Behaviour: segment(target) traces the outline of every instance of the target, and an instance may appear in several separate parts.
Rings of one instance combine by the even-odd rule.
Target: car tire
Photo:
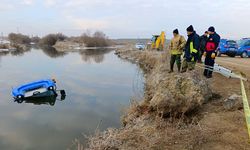
[[[20,103],[22,103],[24,100],[24,96],[22,95],[18,95],[15,100],[15,102]]]
[[[52,86],[48,87],[48,89],[49,91],[53,91],[55,89],[53,88],[55,87]]]
[[[247,58],[248,56],[247,52],[243,52],[241,55],[242,58]]]

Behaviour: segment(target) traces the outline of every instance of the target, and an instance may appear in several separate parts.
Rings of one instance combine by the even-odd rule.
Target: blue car
[[[232,40],[222,39],[221,38],[220,43],[217,50],[218,50],[218,54],[216,54],[220,57],[223,54],[227,55],[231,57],[235,57],[237,54],[238,46],[236,42],[237,41]]]
[[[43,80],[35,81],[31,83],[25,84],[13,89],[12,92],[12,94],[15,100],[19,100],[31,97],[45,97],[47,95],[48,91],[53,91],[48,93],[56,94],[56,87],[55,80],[46,79],[48,80]]]
[[[245,58],[250,57],[250,38],[244,38],[242,39],[238,42],[239,48],[238,47],[237,55],[243,57],[241,58]]]

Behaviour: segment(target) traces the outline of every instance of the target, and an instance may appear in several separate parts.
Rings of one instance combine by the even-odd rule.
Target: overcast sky
[[[181,34],[187,35],[185,31],[188,26],[192,24],[197,32],[201,35],[211,25],[215,26],[216,30],[222,37],[235,39],[243,37],[250,37],[250,0],[156,0],[71,0],[0,0],[0,16],[1,20],[0,27],[0,31],[6,35],[10,32],[20,32],[25,34],[42,36],[48,33],[62,32],[68,35],[78,35],[87,30],[93,31],[98,30],[104,31],[110,38],[150,38],[152,34],[160,33],[162,30],[167,32],[167,38],[171,38],[173,29],[178,28]]]

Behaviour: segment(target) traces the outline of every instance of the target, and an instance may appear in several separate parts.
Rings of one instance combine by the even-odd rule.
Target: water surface
[[[60,53],[53,49],[32,49],[24,53],[19,51],[8,53],[0,53],[0,123],[0,149],[5,150],[42,150],[49,149],[53,150],[66,149],[72,145],[72,141],[76,138],[83,138],[82,134],[92,134],[100,123],[100,131],[110,127],[120,127],[120,122],[121,110],[129,105],[129,99],[133,96],[140,96],[142,92],[142,78],[137,66],[128,62],[122,60],[114,55],[114,51],[108,50],[97,50],[68,53]],[[66,99],[62,101],[58,98],[53,105],[28,103],[19,104],[13,101],[11,94],[11,88],[30,81],[41,79],[52,78],[56,78],[58,88],[66,91],[67,95]]]

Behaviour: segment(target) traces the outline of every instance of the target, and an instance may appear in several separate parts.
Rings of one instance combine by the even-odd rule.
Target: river
[[[16,51],[7,53],[0,53],[0,141],[0,150],[12,150],[16,149],[21,150],[55,150],[71,148],[74,139],[81,139],[84,143],[84,135],[89,135],[94,133],[97,128],[102,131],[110,127],[120,127],[120,118],[123,112],[122,110],[129,106],[129,101],[132,96],[141,97],[143,92],[143,78],[141,73],[136,65],[120,59],[115,55],[113,50],[90,50],[79,52],[64,53],[51,49],[37,49],[33,48],[26,52],[20,52]],[[54,103],[40,103],[40,100],[29,103],[16,103],[13,99],[11,93],[12,88],[31,81],[49,78],[55,78],[57,82],[57,87],[66,91],[67,96],[63,101],[59,96]]]

